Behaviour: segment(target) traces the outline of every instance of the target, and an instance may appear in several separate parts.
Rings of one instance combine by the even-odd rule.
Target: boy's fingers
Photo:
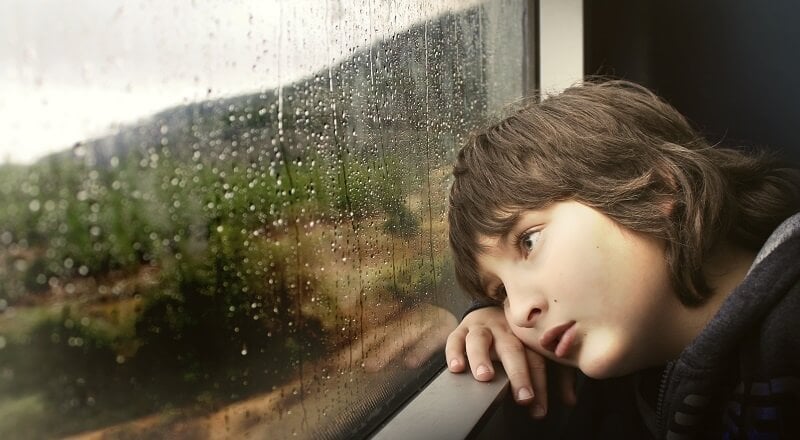
[[[494,371],[490,356],[490,351],[493,339],[491,332],[487,328],[482,328],[473,329],[469,331],[466,336],[466,352],[473,375],[476,380],[483,381],[488,381],[492,379],[494,375]]]
[[[530,406],[530,414],[535,418],[542,418],[547,414],[548,402],[548,396],[546,372],[546,358],[531,350],[526,350],[525,352],[535,392],[534,400]]]
[[[450,371],[456,373],[464,372],[466,363],[464,357],[465,349],[465,341],[467,333],[466,329],[460,326],[451,332],[447,338],[445,350],[447,365]]]
[[[528,404],[534,399],[535,389],[531,383],[531,376],[525,353],[526,349],[518,339],[510,335],[505,335],[497,334],[495,337],[495,350],[504,368],[509,379],[514,400],[521,404]]]

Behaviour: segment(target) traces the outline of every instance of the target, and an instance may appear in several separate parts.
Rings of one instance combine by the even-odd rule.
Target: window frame
[[[468,371],[461,374],[451,374],[442,362],[440,366],[440,372],[403,407],[393,414],[372,434],[371,439],[418,438],[472,438],[506,436],[512,428],[502,421],[502,409],[514,404],[509,392],[510,383],[501,363],[494,362],[495,376],[491,382],[477,382]],[[540,89],[546,94],[556,93],[582,79],[584,74],[583,9],[583,0],[526,0],[525,11],[523,15],[523,90],[527,94]]]

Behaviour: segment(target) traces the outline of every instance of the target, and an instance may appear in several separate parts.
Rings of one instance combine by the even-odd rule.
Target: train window
[[[525,1],[306,1],[174,2],[87,0],[77,2],[9,0],[0,5],[0,274],[0,438],[77,436],[120,437],[338,437],[367,433],[443,366],[439,351],[464,305],[450,272],[444,218],[450,166],[462,136],[498,107],[522,95]]]

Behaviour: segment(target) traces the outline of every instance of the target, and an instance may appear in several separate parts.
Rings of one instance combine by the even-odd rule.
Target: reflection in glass
[[[461,2],[418,3],[275,2],[201,9],[86,1],[97,10],[94,21],[59,1],[38,10],[16,1],[0,7],[0,14],[16,23],[0,49],[6,98],[0,109],[9,126],[0,167],[0,426],[0,438],[67,436],[261,438],[344,436],[367,432],[442,364],[436,358],[463,305],[449,270],[444,217],[450,163],[461,136],[500,104],[520,95],[521,87],[522,2],[503,1],[456,8]],[[111,129],[101,134],[93,121],[104,121]]]

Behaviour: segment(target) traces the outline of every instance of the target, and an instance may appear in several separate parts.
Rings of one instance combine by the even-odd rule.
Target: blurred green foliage
[[[135,150],[100,164],[87,160],[86,154],[50,157],[28,167],[0,166],[0,226],[0,298],[7,306],[30,304],[38,296],[66,290],[86,279],[99,283],[112,276],[135,277],[142,267],[158,268],[157,282],[129,293],[136,301],[135,310],[121,318],[104,313],[92,313],[88,305],[103,300],[101,293],[81,291],[57,311],[52,308],[27,324],[30,330],[4,342],[0,355],[0,371],[10,372],[9,378],[0,378],[0,394],[11,400],[2,410],[14,411],[22,402],[46,412],[59,411],[58,424],[36,428],[59,435],[118,422],[178,405],[216,405],[271,388],[291,375],[297,363],[311,360],[336,347],[339,341],[328,336],[331,324],[303,309],[309,297],[325,303],[329,315],[337,314],[335,304],[308,270],[296,264],[297,250],[265,237],[270,234],[292,237],[295,222],[313,219],[326,223],[357,222],[373,216],[385,217],[384,232],[408,238],[420,225],[406,204],[407,193],[418,179],[398,157],[355,161],[345,150],[319,153],[312,150],[283,159],[254,160],[245,153],[233,160],[224,154],[181,155],[163,147],[145,152]],[[58,365],[57,369],[41,368],[37,365]]]

